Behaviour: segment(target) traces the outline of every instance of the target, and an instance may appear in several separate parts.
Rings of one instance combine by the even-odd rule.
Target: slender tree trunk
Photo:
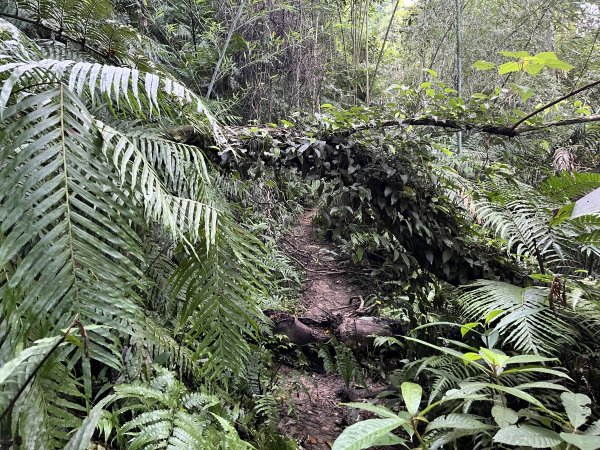
[[[366,72],[366,104],[369,105],[370,103],[370,96],[369,90],[370,86],[369,79],[369,0],[366,0],[365,11],[365,50]]]
[[[385,47],[387,42],[394,18],[398,8],[400,1],[401,0],[397,0],[396,2],[391,16],[386,31],[378,57],[374,71],[372,76],[370,89],[372,90],[374,85],[377,74],[384,52]]]
[[[234,31],[240,18],[245,4],[247,0],[241,0],[238,10],[229,30],[222,50],[207,91],[206,99],[208,100],[211,94],[218,75],[219,71],[227,50],[229,44]]]
[[[462,98],[462,65],[461,42],[461,36],[460,38],[461,30],[461,17],[460,0],[455,0],[456,12],[456,56],[457,78],[457,86],[458,96]],[[462,131],[457,132],[457,153],[460,154],[462,150]]]

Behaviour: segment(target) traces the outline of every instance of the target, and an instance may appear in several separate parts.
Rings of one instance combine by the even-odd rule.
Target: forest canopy
[[[504,0],[6,0],[0,3],[0,449],[263,449],[356,450],[373,447],[433,449],[600,449],[600,7],[593,1]]]

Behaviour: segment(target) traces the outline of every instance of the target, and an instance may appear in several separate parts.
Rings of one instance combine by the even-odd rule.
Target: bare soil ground
[[[299,440],[302,450],[325,450],[330,449],[335,439],[344,428],[358,419],[357,411],[338,405],[344,401],[358,401],[362,398],[373,397],[382,386],[372,386],[367,379],[367,389],[358,389],[352,386],[348,391],[340,375],[300,372],[290,367],[282,366],[279,372],[292,394],[293,407],[291,413],[284,413],[279,423],[280,432]],[[283,243],[289,255],[306,269],[306,284],[300,300],[301,306],[304,310],[303,317],[317,321],[334,316],[345,316],[353,313],[365,294],[364,290],[355,283],[355,279],[340,266],[340,258],[335,246],[329,243],[317,240],[313,223],[314,211],[307,211]]]

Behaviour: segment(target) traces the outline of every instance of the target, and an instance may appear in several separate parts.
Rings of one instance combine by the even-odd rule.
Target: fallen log
[[[285,335],[293,343],[299,346],[303,346],[313,343],[326,342],[333,336],[350,348],[359,349],[372,346],[376,336],[391,336],[404,334],[406,326],[400,322],[390,319],[367,316],[358,317],[348,316],[334,316],[330,319],[317,322],[309,318],[296,317],[284,311],[274,310],[265,310],[265,315],[270,318],[273,323],[273,333]]]

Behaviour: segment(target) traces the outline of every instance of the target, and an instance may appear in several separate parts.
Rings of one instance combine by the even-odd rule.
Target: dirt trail
[[[292,399],[294,408],[291,414],[284,413],[279,423],[279,428],[282,433],[299,440],[302,449],[311,450],[329,450],[335,439],[345,427],[357,420],[357,411],[338,406],[340,402],[347,401],[350,393],[353,401],[373,395],[373,389],[356,389],[346,390],[341,375],[300,372],[284,365],[278,372],[293,393]],[[315,211],[306,211],[283,244],[289,254],[306,269],[306,284],[299,303],[305,309],[301,316],[318,321],[333,315],[347,315],[352,313],[363,298],[365,292],[353,282],[353,277],[340,267],[340,256],[332,244],[317,240],[315,236],[316,229],[312,222]]]
[[[301,217],[298,224],[291,231],[286,240],[288,252],[306,269],[306,284],[300,300],[301,305],[305,308],[302,316],[317,320],[325,315],[340,314],[346,314],[355,309],[352,305],[361,300],[364,294],[363,290],[355,284],[353,278],[339,266],[341,259],[335,246],[330,243],[316,240],[316,229],[312,222],[315,214],[313,210],[308,210]]]

